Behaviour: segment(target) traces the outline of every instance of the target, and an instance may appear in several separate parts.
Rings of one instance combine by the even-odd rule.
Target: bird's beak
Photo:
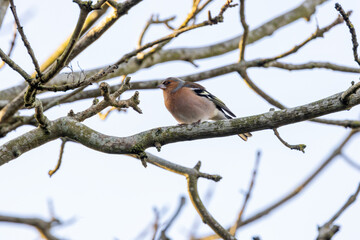
[[[157,87],[164,90],[165,88],[166,90],[166,86],[163,84],[159,84]]]

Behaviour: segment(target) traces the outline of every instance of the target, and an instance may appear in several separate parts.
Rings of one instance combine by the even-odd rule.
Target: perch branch
[[[342,93],[338,93],[327,98],[304,105],[292,108],[276,111],[271,111],[261,114],[247,117],[211,122],[204,122],[195,126],[191,125],[163,127],[146,131],[127,137],[113,137],[104,135],[93,130],[84,125],[79,122],[97,113],[97,105],[103,106],[99,109],[102,110],[106,105],[98,104],[88,109],[73,116],[59,118],[51,122],[47,128],[50,133],[46,134],[38,129],[32,130],[3,144],[0,148],[0,165],[16,158],[22,154],[41,145],[60,137],[67,137],[88,147],[102,152],[118,154],[125,154],[129,153],[138,154],[150,147],[154,147],[156,142],[163,145],[180,141],[200,139],[233,135],[248,132],[253,132],[266,129],[271,129],[290,124],[311,119],[320,116],[348,109],[350,107],[360,104],[360,94],[356,94],[350,100],[348,105],[343,105],[339,99]]]

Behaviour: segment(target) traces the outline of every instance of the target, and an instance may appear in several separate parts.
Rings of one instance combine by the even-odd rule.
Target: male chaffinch
[[[187,82],[175,77],[169,77],[161,83],[158,87],[162,89],[163,91],[165,105],[168,110],[180,124],[188,124],[205,121],[206,120],[216,120],[231,119],[236,117],[222,101],[207,91],[204,87],[197,83]],[[251,133],[238,134],[245,141],[253,135]]]

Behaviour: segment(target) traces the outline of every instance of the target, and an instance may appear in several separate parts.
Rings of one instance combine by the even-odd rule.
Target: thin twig
[[[175,16],[162,20],[159,20],[157,17],[155,20],[153,14],[147,22],[139,37],[139,39],[137,43],[137,48],[140,48],[142,45],[143,39],[145,34],[149,28],[152,24],[163,24],[169,28],[173,30],[173,29],[169,24],[169,22],[174,20],[175,18]]]
[[[15,27],[14,28],[12,41],[11,41],[9,50],[8,51],[7,55],[10,57],[14,48],[17,36],[17,32],[18,33],[16,29],[16,24],[14,24]],[[5,64],[5,63],[3,60],[0,64],[0,70]]]
[[[221,22],[223,22],[223,15],[225,11],[229,8],[235,7],[238,4],[231,4],[233,0],[226,0],[226,2],[222,7],[219,12],[217,16],[213,17],[212,18],[211,13],[209,10],[208,15],[208,20],[198,24],[194,24],[189,26],[181,26],[174,31],[173,34],[177,34],[177,32],[181,32],[185,30],[187,31],[196,28],[204,26],[217,24]],[[157,45],[153,48],[143,55],[141,61],[143,61],[157,52],[162,49],[165,45],[169,43],[172,38],[170,38],[165,41],[163,41],[158,45]],[[191,62],[193,62],[192,61],[191,57],[185,60]],[[192,14],[194,13],[190,13],[190,15]],[[184,23],[186,22],[185,20]]]
[[[258,150],[255,162],[249,187],[247,192],[246,193],[242,207],[239,213],[236,221],[234,225],[231,227],[229,232],[235,237],[236,231],[238,228],[238,224],[241,222],[243,215],[244,212],[251,195],[255,181],[259,165],[261,154],[260,150],[259,152]]]
[[[159,224],[160,220],[160,214],[157,208],[152,209],[154,210],[155,219],[153,225],[153,235],[151,239],[154,240],[155,240],[159,227],[160,223]]]
[[[317,239],[318,240],[330,240],[338,231],[340,227],[336,225],[332,225],[335,221],[348,207],[354,203],[356,199],[360,192],[360,184],[359,184],[355,193],[351,195],[345,203],[334,215],[331,219],[322,226],[318,228],[319,233]]]
[[[193,3],[191,10],[188,14],[186,18],[183,22],[178,28],[179,29],[186,27],[191,19],[192,19],[196,16],[198,12],[197,10],[201,0],[194,0]]]
[[[352,39],[353,51],[354,60],[360,65],[360,58],[359,60],[357,49],[359,45],[357,40],[356,33],[355,29],[349,18],[349,14],[345,12],[339,3],[336,3],[335,5],[335,9],[339,12],[346,23],[348,27],[351,34]]]
[[[65,49],[69,43],[72,37],[72,33],[70,36],[68,36],[66,40],[59,45],[55,52],[53,52],[51,56],[46,59],[46,61],[41,64],[40,69],[42,71],[44,71],[56,61],[63,53]],[[104,4],[101,10],[94,11],[90,14],[87,17],[82,29],[81,32],[80,36],[83,36],[95,23],[98,20],[105,14],[108,8],[108,5]]]
[[[301,43],[295,46],[291,49],[277,56],[271,58],[263,59],[262,65],[263,64],[264,64],[272,62],[288,56],[295,53],[303,47],[313,40],[324,36],[324,32],[325,33],[329,31],[334,27],[344,22],[344,21],[339,15],[333,22],[327,26],[320,29],[317,27],[316,31],[308,38]],[[349,15],[352,13],[350,12],[346,13]]]
[[[42,76],[42,74],[40,70],[39,64],[35,56],[33,49],[32,49],[28,40],[23,30],[23,28],[20,23],[16,10],[16,7],[13,0],[10,0],[10,8],[13,14],[17,27],[18,31],[27,50],[29,55],[31,58],[38,76],[40,79]]]
[[[81,52],[102,36],[102,34],[108,30],[119,18],[126,14],[130,9],[142,0],[128,0],[120,4],[123,6],[119,9],[118,9],[108,18],[99,24],[90,31],[88,33],[85,37],[78,41],[74,49],[71,53],[67,60],[66,64],[73,59]],[[23,106],[24,102],[24,97],[26,92],[26,88],[19,92],[18,96],[5,107],[0,111],[0,123],[7,121],[13,115]],[[80,34],[87,30],[85,25]],[[60,52],[63,54],[63,51]],[[28,78],[31,79],[31,77]]]
[[[65,138],[61,138],[62,143],[61,143],[59,156],[57,164],[53,170],[49,170],[48,175],[49,173],[49,177],[52,177],[53,175],[54,174],[59,170],[61,165],[63,156],[65,145],[68,140]]]
[[[158,239],[162,240],[166,240],[170,239],[166,236],[166,232],[171,226],[177,217],[178,217],[186,202],[186,200],[184,196],[181,196],[178,208],[177,209],[174,214],[168,222],[164,229],[161,231],[160,238]]]
[[[39,90],[38,87],[41,82],[43,84],[48,82],[52,78],[63,69],[79,38],[88,15],[92,8],[89,6],[90,2],[82,2],[75,0],[73,1],[79,4],[80,12],[77,23],[69,43],[62,54],[52,66],[44,73],[42,77],[35,79],[30,85],[24,96],[24,101],[25,107],[32,107],[35,100],[36,91]]]
[[[24,70],[18,65],[1,49],[0,50],[0,57],[2,60],[4,62],[15,71],[19,73],[27,82],[30,82],[31,80],[31,76]],[[2,119],[2,116],[0,116],[0,123]]]
[[[346,155],[347,154],[342,153],[341,156],[344,160],[347,163],[352,167],[358,171],[360,171],[360,164],[356,162]]]
[[[344,147],[349,141],[358,131],[356,130],[352,130],[340,144],[334,150],[326,160],[307,178],[291,192],[265,209],[257,213],[241,222],[239,226],[243,226],[258,219],[263,216],[268,214],[275,209],[280,206],[284,203],[291,199],[298,194],[308,186],[310,182],[312,182],[327,165],[331,162],[340,154],[341,154],[342,150]]]
[[[239,74],[250,88],[256,93],[269,103],[276,107],[280,109],[287,109],[287,107],[278,101],[273,98],[262,90],[251,80],[246,71],[244,65],[243,65],[239,67],[239,70],[237,70]],[[345,120],[343,121],[332,120],[317,118],[313,118],[315,119],[308,120],[312,122],[321,123],[335,125],[354,128],[358,128],[360,124],[360,122],[356,120],[354,121]]]
[[[245,52],[246,42],[248,35],[249,31],[249,27],[247,23],[246,24],[245,11],[245,0],[240,0],[240,19],[243,29],[243,34],[239,42],[239,46],[240,54],[239,61],[243,61],[244,59]]]
[[[280,141],[284,145],[292,150],[297,150],[302,152],[305,153],[304,148],[305,150],[306,146],[305,144],[299,144],[293,145],[288,143],[284,140],[281,137],[277,129],[275,128],[273,129],[275,136],[276,134],[276,136]]]
[[[274,67],[283,69],[291,71],[295,70],[299,70],[316,69],[316,68],[323,69],[327,69],[335,71],[353,73],[360,73],[360,68],[356,68],[344,66],[328,62],[311,62],[300,64],[293,64],[275,61],[265,64],[264,67]]]
[[[201,23],[187,27],[177,30],[170,34],[166,36],[152,42],[146,44],[141,47],[130,52],[126,54],[114,64],[105,69],[103,69],[96,74],[89,78],[83,81],[76,83],[72,84],[68,84],[60,86],[46,86],[42,85],[37,87],[38,90],[55,91],[65,91],[83,86],[86,86],[98,81],[104,77],[108,74],[112,73],[119,65],[127,61],[132,57],[145,50],[155,45],[160,43],[165,42],[174,38],[185,32],[198,28],[215,24],[222,21],[222,16],[225,10],[232,5],[224,5],[219,14],[213,18],[211,18]],[[224,6],[228,6],[229,7],[224,7]]]

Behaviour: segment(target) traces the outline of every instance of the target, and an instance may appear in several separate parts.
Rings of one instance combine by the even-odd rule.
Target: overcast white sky
[[[75,219],[71,224],[55,228],[55,235],[68,239],[133,239],[154,221],[153,207],[160,209],[162,222],[166,221],[176,209],[181,195],[186,195],[186,206],[169,233],[169,237],[176,239],[187,239],[195,221],[200,225],[197,234],[201,236],[211,232],[208,226],[202,224],[187,195],[185,178],[150,165],[146,169],[137,161],[127,156],[103,154],[74,143],[67,143],[61,168],[51,179],[46,173],[56,165],[61,141],[56,140],[23,155],[17,159],[0,167],[0,214],[49,218],[48,201],[52,200],[56,215],[64,221]],[[320,164],[346,135],[349,130],[305,122],[279,128],[280,135],[290,143],[303,143],[307,145],[305,154],[285,148],[276,138],[271,130],[256,132],[248,142],[241,141],[237,136],[171,144],[163,147],[159,154],[154,148],[149,151],[170,161],[192,168],[198,160],[202,160],[202,171],[220,175],[224,178],[218,184],[202,179],[198,182],[202,197],[211,188],[215,195],[206,205],[215,218],[224,226],[228,226],[235,221],[243,200],[243,192],[247,189],[257,150],[263,152],[252,197],[245,214],[245,218],[262,209],[292,190]],[[300,239],[315,239],[317,235],[317,226],[325,223],[341,206],[355,190],[360,179],[358,171],[351,167],[341,158],[337,158],[303,193],[263,219],[238,231],[238,239],[249,239],[253,236],[260,236],[263,240]],[[190,9],[192,1],[158,0],[145,0],[123,17],[98,41],[72,62],[74,69],[88,69],[113,63],[125,53],[134,49],[140,32],[151,14],[159,14],[160,18],[176,15],[175,25],[180,23]],[[339,73],[326,70],[291,72],[273,69],[250,69],[249,74],[262,89],[287,106],[297,106],[326,97],[346,89],[352,81],[358,81],[360,75]],[[36,1],[15,0],[26,33],[39,61],[43,62],[71,32],[76,22],[79,7],[71,1],[40,0]],[[161,90],[142,90],[140,95],[142,115],[130,110],[125,113],[113,112],[105,122],[96,117],[85,121],[86,125],[102,133],[115,136],[126,136],[157,127],[177,124],[164,107]],[[287,50],[308,37],[315,31],[317,22],[321,28],[336,19],[335,0],[320,6],[310,22],[300,20],[246,48],[246,59],[274,56]],[[211,92],[223,100],[237,116],[245,116],[267,112],[271,106],[250,90],[235,73],[200,82]],[[354,67],[350,37],[346,25],[339,25],[321,38],[312,42],[298,53],[283,60],[292,63],[301,63],[311,61],[328,61]],[[224,23],[187,33],[174,40],[167,48],[202,46],[232,38],[242,32],[237,8],[226,11]],[[145,69],[131,75],[132,81],[156,79],[189,74],[236,62],[239,54],[235,51],[222,56],[196,62],[199,68],[185,62],[171,62]],[[252,29],[280,14],[299,5],[302,0],[246,1],[247,22]],[[360,205],[357,201],[335,222],[342,227],[334,239],[357,239],[360,234],[359,222]],[[31,227],[0,223],[0,239],[40,239],[39,233]],[[66,115],[71,108],[76,112],[86,108],[92,103],[90,98],[75,105],[56,106],[46,114],[51,120]],[[21,66],[29,72],[34,71],[31,61],[19,38],[12,57]],[[9,10],[0,32],[0,48],[7,51],[12,32],[12,16]],[[0,90],[23,82],[17,74],[7,67],[1,70]],[[346,10],[354,10],[351,20],[360,33],[360,2],[356,0],[339,1]],[[345,153],[360,164],[359,135],[346,146]],[[327,117],[341,119],[359,119],[359,107],[355,107],[350,111],[333,114]],[[150,29],[144,40],[149,41],[168,33],[164,27],[158,26]],[[0,140],[1,144],[31,129],[31,127],[23,127]],[[209,6],[214,16],[224,1],[218,0]],[[206,14],[201,14],[197,20],[206,19]],[[134,92],[128,91],[123,96],[130,96]],[[112,83],[120,82],[118,77]]]

